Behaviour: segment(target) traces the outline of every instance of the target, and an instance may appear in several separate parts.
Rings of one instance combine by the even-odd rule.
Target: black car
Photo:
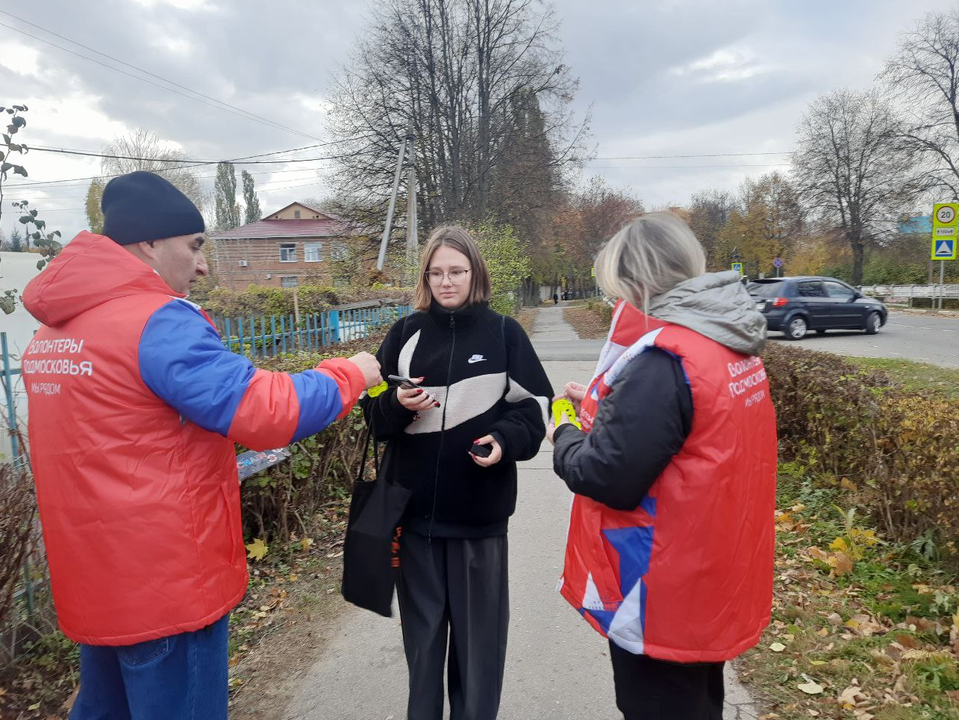
[[[757,309],[763,313],[767,320],[768,330],[781,330],[790,340],[801,340],[810,328],[823,335],[828,329],[862,329],[868,334],[876,334],[887,321],[887,309],[880,301],[866,296],[841,281],[833,278],[811,276],[759,279],[748,284],[748,290],[757,303]]]

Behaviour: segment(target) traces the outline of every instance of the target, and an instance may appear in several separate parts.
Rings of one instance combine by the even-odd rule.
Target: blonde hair
[[[468,258],[471,271],[469,275],[470,290],[466,303],[471,304],[488,301],[492,296],[491,284],[487,268],[473,237],[465,228],[455,225],[445,225],[437,228],[430,234],[421,256],[419,277],[415,288],[414,305],[416,310],[425,311],[429,309],[433,297],[426,276],[429,264],[436,250],[442,246],[448,246],[460,252]]]
[[[623,228],[607,242],[598,255],[595,264],[597,281],[607,295],[620,298],[642,309],[650,298],[668,291],[680,282],[703,274],[706,269],[705,256],[701,245],[689,227],[670,212],[657,212],[641,216]]]

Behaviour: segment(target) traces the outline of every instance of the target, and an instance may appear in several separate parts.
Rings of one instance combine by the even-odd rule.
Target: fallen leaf
[[[307,552],[314,543],[313,539],[307,537],[300,539],[300,544],[303,552]]]
[[[824,687],[813,681],[809,681],[809,682],[798,684],[798,688],[803,692],[810,695],[822,694],[824,690]]]
[[[835,562],[830,563],[833,567],[836,574],[839,575],[844,575],[852,572],[853,566],[853,560],[851,556],[845,552],[837,552],[835,555]]]
[[[248,557],[258,561],[262,559],[268,552],[268,546],[262,539],[258,538],[252,543],[248,544],[245,546],[248,551]]]
[[[831,625],[838,626],[843,624],[843,619],[838,613],[834,612],[829,615],[826,619]]]
[[[34,711],[39,709],[41,704],[40,702],[28,706],[27,710],[30,711]]]
[[[779,653],[783,652],[786,648],[786,646],[779,642],[775,642],[770,645],[770,649],[774,652]]]

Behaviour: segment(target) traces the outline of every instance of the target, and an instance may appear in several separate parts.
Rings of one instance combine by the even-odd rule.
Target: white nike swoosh
[[[468,364],[474,364],[478,362],[486,361],[486,358],[471,358],[469,359],[468,360]]]

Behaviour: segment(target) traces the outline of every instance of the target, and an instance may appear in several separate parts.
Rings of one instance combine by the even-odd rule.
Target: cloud
[[[22,139],[29,144],[97,150],[116,135],[140,127],[154,131],[194,158],[228,158],[308,145],[316,141],[243,114],[244,110],[322,140],[332,73],[349,61],[358,34],[379,9],[376,3],[228,0],[101,0],[93,4],[64,0],[25,4],[16,13],[30,22],[242,110],[227,109],[206,98],[187,99],[182,88],[161,89],[162,82],[148,75],[138,80],[0,26],[0,104],[25,103],[31,107]],[[772,3],[765,0],[594,0],[555,0],[559,40],[581,85],[573,106],[581,116],[592,105],[592,140],[601,156],[779,151],[792,149],[795,127],[808,102],[839,87],[867,88],[904,31],[928,10],[950,10],[950,0],[848,0],[807,0],[802,3]],[[686,202],[692,192],[710,186],[734,190],[744,177],[765,172],[766,167],[649,167],[655,165],[735,164],[731,159],[691,161],[594,161],[586,172],[600,172],[616,185],[631,184],[649,205]],[[303,196],[328,196],[335,191],[324,172],[293,166],[252,166],[265,211]],[[16,188],[7,188],[4,204],[23,196],[46,205],[49,223],[71,236],[87,224],[82,209],[87,181]],[[85,177],[99,173],[99,161],[34,153],[24,159],[32,182]],[[109,66],[117,63],[4,15],[1,21]],[[4,210],[0,225],[7,234],[16,220]],[[213,169],[202,169],[203,183],[212,191]],[[742,164],[764,164],[770,158],[743,158]]]
[[[775,70],[775,65],[761,63],[752,51],[746,48],[731,48],[718,50],[707,56],[682,66],[671,68],[669,73],[680,77],[691,76],[698,82],[704,83],[731,82],[744,81],[763,73],[769,73]]]

